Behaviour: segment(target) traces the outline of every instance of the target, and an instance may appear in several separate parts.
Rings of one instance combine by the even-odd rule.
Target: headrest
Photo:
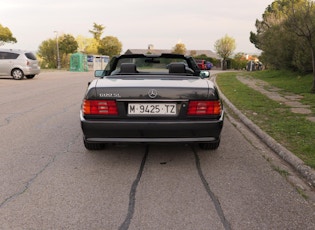
[[[120,73],[138,73],[137,69],[135,64],[131,63],[122,63],[120,67]]]
[[[173,63],[169,65],[169,73],[186,73],[186,67],[184,63]]]

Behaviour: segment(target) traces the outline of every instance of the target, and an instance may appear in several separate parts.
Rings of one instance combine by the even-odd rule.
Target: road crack
[[[18,192],[8,197],[1,203],[0,204],[0,208],[1,208],[6,204],[12,200],[13,200],[21,195],[27,191],[31,185],[36,179],[36,178],[44,172],[55,160],[57,156],[56,154],[46,165],[31,178],[27,181],[23,189]]]
[[[207,193],[211,199],[215,207],[217,213],[223,225],[225,230],[230,230],[231,228],[230,224],[227,219],[226,219],[222,208],[218,198],[216,197],[214,193],[211,189],[206,179],[205,178],[201,168],[200,161],[200,159],[195,149],[193,148],[192,148],[194,153],[196,166],[199,176],[202,182]]]
[[[131,188],[129,195],[129,201],[128,212],[126,217],[124,221],[119,228],[119,230],[127,230],[129,227],[134,213],[135,205],[135,201],[136,191],[142,175],[146,161],[148,154],[149,150],[149,146],[147,146],[138,172],[137,176],[132,185]]]
[[[56,154],[32,177],[26,182],[24,187],[18,192],[4,199],[4,201],[0,203],[0,208],[1,208],[9,202],[15,199],[26,192],[30,187],[35,180],[50,166],[55,162],[56,158],[62,154],[70,152],[70,148],[80,136],[80,133],[73,138],[73,139],[67,146],[66,150],[62,152],[60,152]]]

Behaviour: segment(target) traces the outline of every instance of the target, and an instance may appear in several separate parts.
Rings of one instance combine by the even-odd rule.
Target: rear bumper
[[[24,75],[38,75],[40,72],[40,68],[34,68],[26,67],[28,68],[24,68],[23,71]]]
[[[85,140],[86,141],[92,143],[103,143],[126,142],[160,143],[181,142],[217,142],[219,139],[223,125],[224,115],[223,112],[219,120],[212,120],[202,121],[198,120],[194,121],[154,121],[150,120],[136,121],[129,120],[111,121],[85,120],[81,113],[80,115],[81,121],[81,126]]]

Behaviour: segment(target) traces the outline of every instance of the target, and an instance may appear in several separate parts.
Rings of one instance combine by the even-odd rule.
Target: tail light
[[[82,107],[83,113],[86,115],[118,115],[117,104],[116,106],[116,101],[112,100],[84,100]]]
[[[188,110],[187,114],[190,115],[220,115],[221,113],[221,104],[219,100],[215,100],[217,101],[190,101],[188,106]]]

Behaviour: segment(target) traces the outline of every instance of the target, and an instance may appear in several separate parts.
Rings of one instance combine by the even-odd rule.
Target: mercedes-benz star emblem
[[[153,89],[150,89],[148,92],[148,96],[153,99],[154,98],[156,98],[158,94],[157,90]]]

